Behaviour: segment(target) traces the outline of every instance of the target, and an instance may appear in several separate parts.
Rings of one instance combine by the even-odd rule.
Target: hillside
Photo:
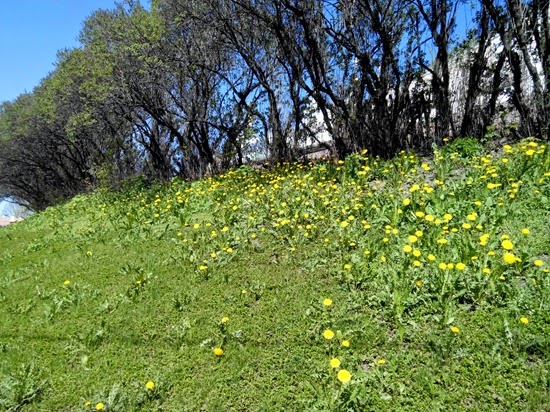
[[[0,229],[0,410],[18,411],[123,411],[142,410],[189,411],[409,410],[542,411],[550,409],[549,351],[550,345],[550,153],[546,144],[529,140],[489,152],[474,141],[460,139],[424,159],[407,152],[388,162],[357,153],[341,161],[281,165],[268,171],[245,167],[189,184],[175,179],[169,184],[145,188],[137,182],[124,192],[97,191]]]

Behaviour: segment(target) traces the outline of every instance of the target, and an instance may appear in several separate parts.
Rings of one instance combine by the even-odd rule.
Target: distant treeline
[[[37,210],[98,185],[114,185],[137,175],[149,180],[194,179],[254,160],[277,162],[299,158],[308,146],[323,146],[339,157],[366,147],[373,155],[388,157],[404,149],[426,150],[448,138],[463,136],[482,137],[504,128],[518,136],[547,138],[550,115],[550,17],[548,0],[484,0],[477,2],[454,0],[154,0],[145,8],[136,1],[126,1],[113,10],[98,10],[83,23],[79,48],[61,51],[55,68],[34,90],[0,106],[0,193]]]

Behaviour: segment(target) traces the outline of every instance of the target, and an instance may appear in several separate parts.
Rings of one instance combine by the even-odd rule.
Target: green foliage
[[[387,162],[359,153],[344,159],[305,164],[282,164],[271,170],[257,171],[247,166],[192,183],[175,179],[164,185],[147,186],[141,181],[113,193],[103,189],[48,209],[14,225],[0,229],[0,311],[7,314],[0,326],[0,404],[5,409],[36,411],[46,410],[119,411],[158,410],[472,410],[548,410],[550,266],[548,258],[550,235],[546,229],[550,216],[550,159],[547,145],[530,139],[489,153],[466,140],[437,150],[429,160],[406,152]]]
[[[458,138],[454,140],[442,148],[442,154],[447,155],[455,153],[462,157],[466,158],[470,158],[477,155],[482,154],[484,147],[478,139],[470,138]]]

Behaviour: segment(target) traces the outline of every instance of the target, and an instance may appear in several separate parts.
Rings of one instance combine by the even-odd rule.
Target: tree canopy
[[[547,138],[550,115],[550,30],[549,1],[489,0],[468,3],[460,0],[154,0],[145,8],[137,1],[127,0],[112,10],[98,10],[83,23],[79,48],[61,51],[55,68],[32,92],[0,105],[0,196],[10,197],[36,210],[102,184],[114,185],[138,174],[150,180],[194,179],[251,161],[278,162],[301,158],[311,145],[322,147],[338,157],[363,149],[386,158],[402,150],[426,151],[446,138],[469,136],[480,138],[501,125],[516,136]],[[473,17],[466,37],[458,31],[458,11],[468,9]]]

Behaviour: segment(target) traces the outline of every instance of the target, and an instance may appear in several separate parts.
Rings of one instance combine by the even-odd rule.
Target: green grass
[[[20,411],[159,410],[173,411],[406,410],[544,411],[549,409],[550,287],[550,157],[547,145],[530,141],[488,153],[474,143],[465,141],[438,150],[430,160],[406,152],[387,162],[357,154],[341,162],[283,165],[265,172],[246,167],[194,183],[174,182],[149,188],[135,186],[121,193],[101,191],[74,199],[0,231],[0,410]],[[350,382],[338,381],[339,370],[350,371]],[[213,349],[222,348],[223,356],[215,356]],[[339,367],[329,365],[336,357]]]

